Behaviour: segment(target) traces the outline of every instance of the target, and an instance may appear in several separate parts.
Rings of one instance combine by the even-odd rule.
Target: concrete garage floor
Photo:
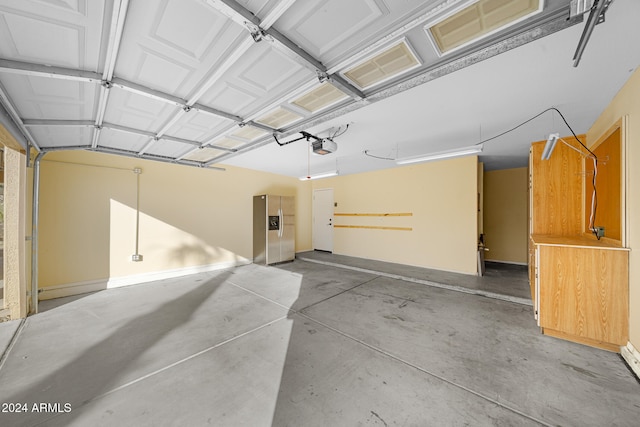
[[[640,412],[640,385],[618,355],[540,335],[529,305],[468,293],[390,277],[403,270],[397,265],[367,261],[365,266],[334,267],[326,262],[360,264],[363,260],[332,257],[268,267],[253,265],[43,302],[41,313],[25,320],[0,324],[0,351],[12,342],[0,369],[0,401],[3,410],[16,410],[16,403],[28,411],[21,413],[0,412],[1,426],[271,426],[365,426],[490,425],[637,426]],[[299,258],[324,257],[328,254],[306,253]]]

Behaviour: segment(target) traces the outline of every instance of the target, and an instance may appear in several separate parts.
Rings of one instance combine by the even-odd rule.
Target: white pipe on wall
[[[30,314],[38,314],[38,237],[39,215],[40,172],[40,162],[46,153],[47,152],[39,152],[34,161],[33,192],[32,215],[32,237],[31,241],[32,251],[32,264],[31,268],[32,272],[31,279],[31,307]]]

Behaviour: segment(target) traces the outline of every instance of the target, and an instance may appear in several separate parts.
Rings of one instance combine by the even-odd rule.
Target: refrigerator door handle
[[[278,211],[279,217],[280,217],[279,226],[278,236],[281,238],[283,235],[284,221],[284,217],[282,208],[281,207]]]

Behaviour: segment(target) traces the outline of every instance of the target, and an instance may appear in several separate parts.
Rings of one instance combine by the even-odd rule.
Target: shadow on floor
[[[108,336],[28,387],[10,396],[2,396],[1,402],[19,402],[28,408],[27,413],[2,414],[4,425],[23,426],[47,423],[57,416],[63,417],[66,426],[72,423],[79,408],[97,398],[111,392],[121,386],[121,376],[131,367],[142,362],[138,361],[146,351],[172,331],[189,322],[192,315],[230,276],[232,272],[226,272],[198,285],[176,299],[168,301],[149,312],[128,320]],[[5,375],[15,375],[14,370],[25,369],[15,365],[4,367]],[[45,403],[54,411],[33,411],[34,405]],[[29,354],[23,354],[24,364],[28,363]],[[31,371],[31,376],[37,376],[38,367],[34,365],[36,375]],[[45,370],[51,370],[51,367],[39,367]],[[66,342],[60,342],[59,346],[66,346]]]
[[[38,313],[43,313],[48,311],[79,300],[91,296],[97,292],[90,292],[66,297],[56,298],[52,299],[42,300],[38,302]]]

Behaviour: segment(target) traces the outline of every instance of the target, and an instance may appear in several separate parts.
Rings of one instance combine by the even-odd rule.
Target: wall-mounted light
[[[336,170],[332,171],[311,175],[298,178],[302,181],[329,177],[338,175],[340,173]]]
[[[550,157],[554,149],[559,138],[559,133],[553,133],[551,134],[550,134],[543,150],[542,156],[541,159],[544,160],[548,160]]]
[[[460,148],[459,149],[437,152],[425,155],[405,158],[396,159],[396,164],[401,165],[446,159],[465,156],[475,154],[482,152],[483,144]]]

